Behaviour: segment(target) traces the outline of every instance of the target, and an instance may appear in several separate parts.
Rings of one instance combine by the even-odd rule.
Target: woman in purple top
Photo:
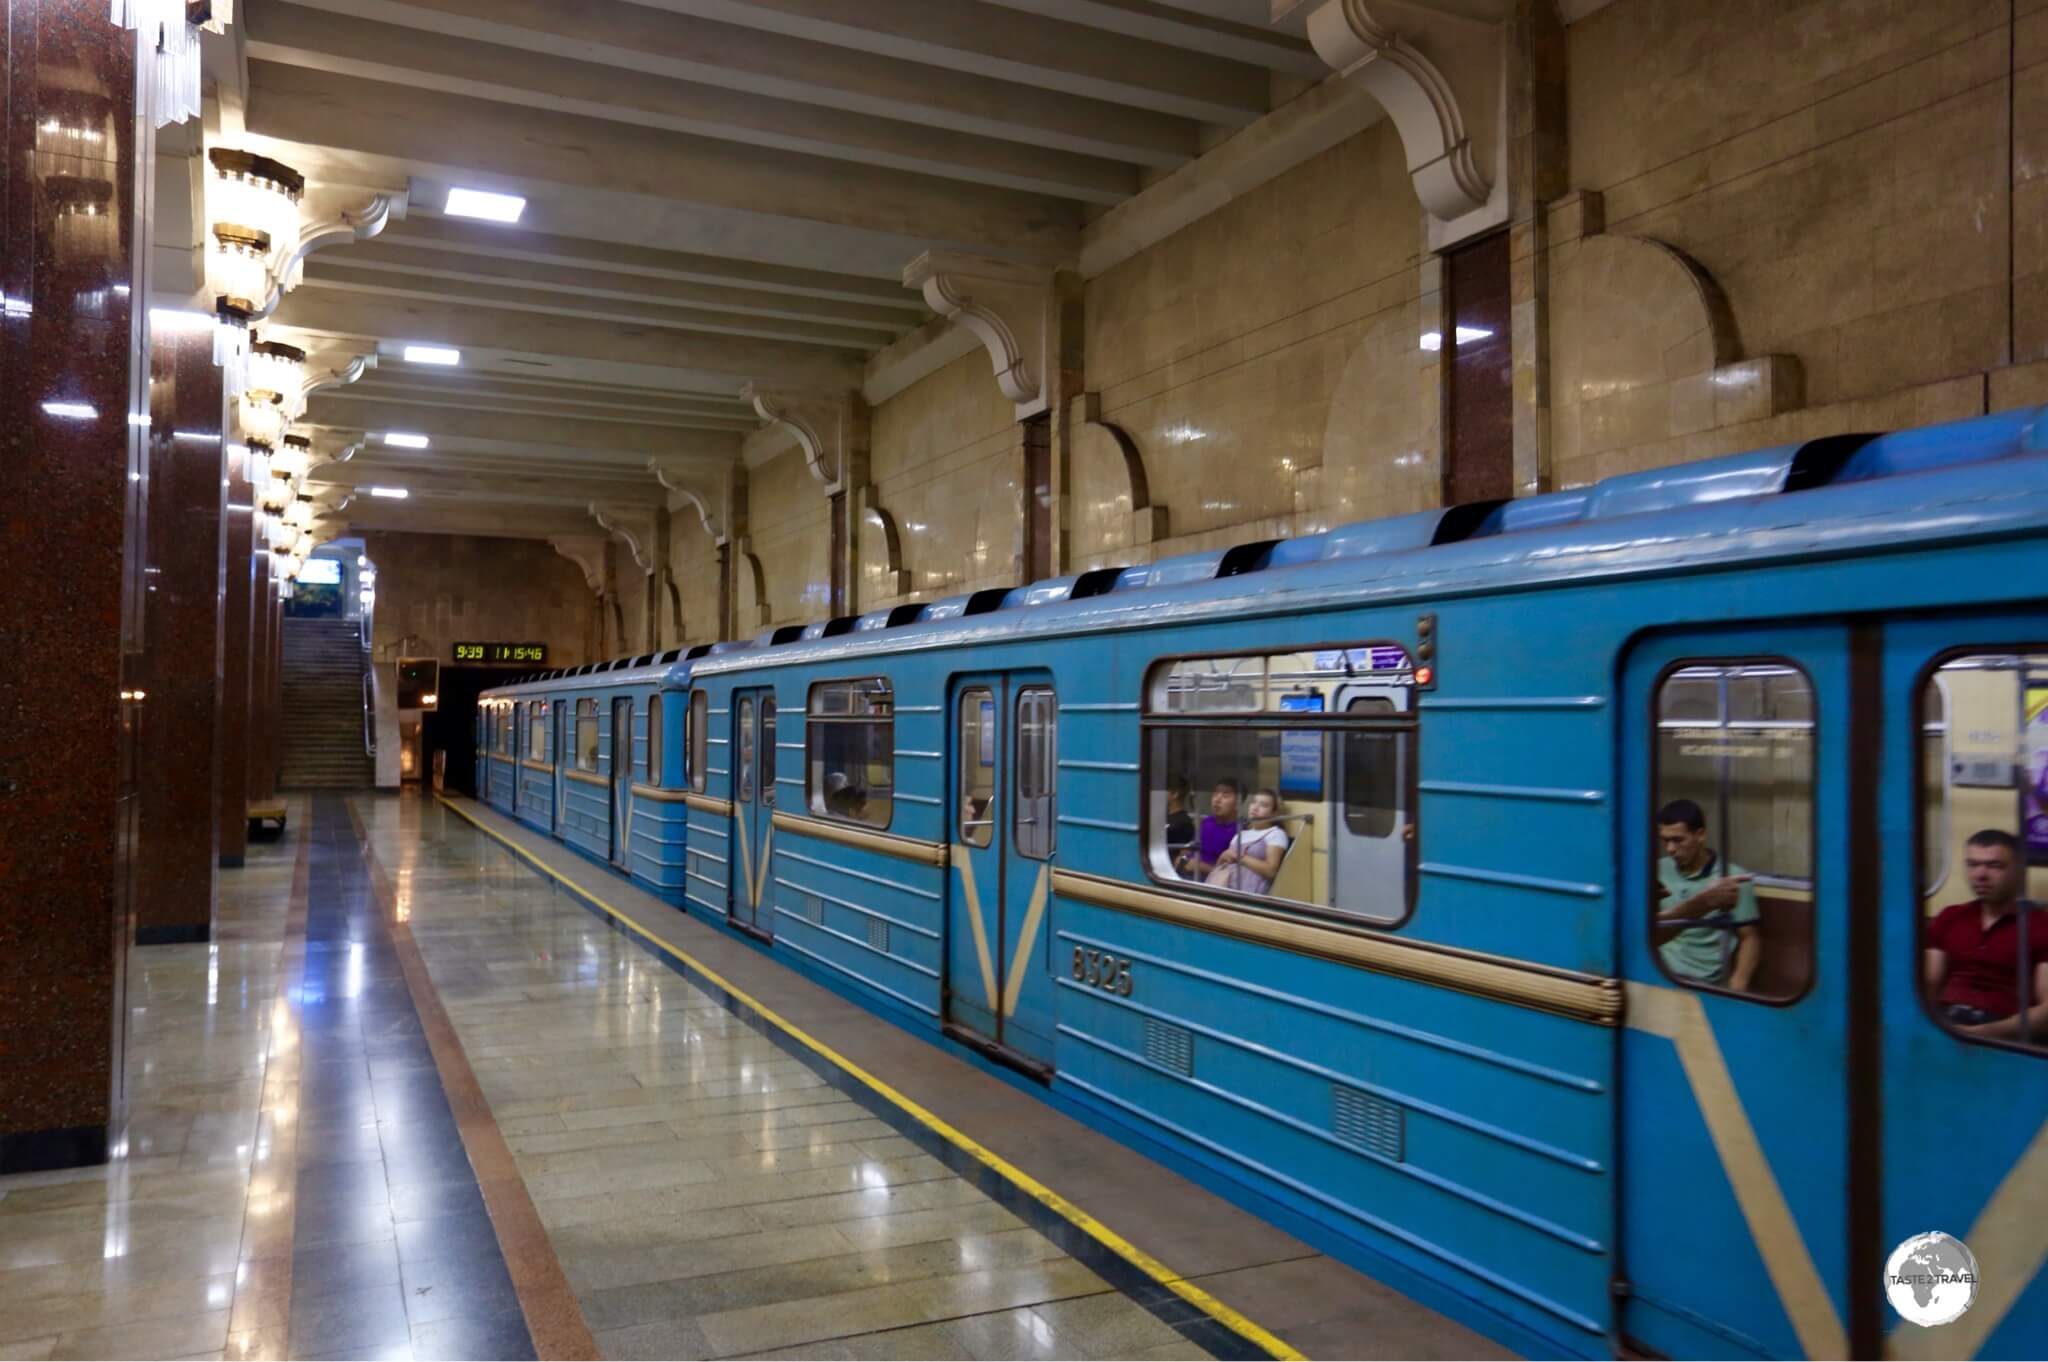
[[[1229,846],[1237,832],[1241,787],[1234,779],[1224,778],[1216,782],[1211,794],[1211,813],[1203,818],[1195,844],[1182,853],[1175,867],[1184,878],[1201,879],[1206,877]]]

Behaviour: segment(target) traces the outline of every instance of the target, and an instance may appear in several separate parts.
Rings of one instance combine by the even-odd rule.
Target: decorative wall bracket
[[[588,588],[601,598],[605,593],[605,553],[609,538],[601,535],[552,536],[548,542],[557,552],[577,565],[583,572]]]
[[[709,493],[687,484],[680,473],[671,471],[659,457],[649,459],[647,466],[664,489],[683,498],[695,511],[705,533],[717,544],[726,543],[726,529],[719,505],[720,496],[717,492]]]
[[[367,371],[378,366],[378,355],[374,352],[350,357],[340,366],[309,382],[304,386],[303,395],[309,398],[313,393],[329,388],[353,384]]]
[[[1307,19],[1307,33],[1314,50],[1340,77],[1362,86],[1386,109],[1401,138],[1414,187],[1425,209],[1439,222],[1450,223],[1486,209],[1494,195],[1490,171],[1498,149],[1498,127],[1502,112],[1500,85],[1504,46],[1503,25],[1460,16],[1413,0],[1323,0]],[[1438,61],[1425,54],[1424,47],[1436,52]]]
[[[409,202],[409,191],[400,190],[374,196],[363,208],[343,211],[336,219],[310,226],[303,231],[297,249],[283,263],[278,275],[281,284],[251,320],[260,320],[269,317],[281,303],[285,294],[296,287],[302,275],[305,260],[313,251],[370,239],[379,235],[391,220],[405,218]]]
[[[999,388],[1015,405],[1019,421],[1048,410],[1048,341],[1052,331],[1049,313],[1055,302],[1050,272],[995,259],[927,251],[906,265],[903,276],[906,287],[918,288],[934,311],[968,328],[989,352]]]
[[[603,506],[594,502],[587,507],[598,525],[627,546],[636,564],[644,574],[651,575],[655,572],[655,513],[651,508],[628,506]]]
[[[857,392],[821,394],[773,390],[751,381],[741,388],[741,399],[750,402],[761,419],[786,430],[797,439],[813,477],[828,492],[842,491],[847,471],[867,448],[868,416],[866,405]]]

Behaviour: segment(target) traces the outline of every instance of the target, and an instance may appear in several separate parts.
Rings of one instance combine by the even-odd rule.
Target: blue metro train
[[[2022,903],[2048,886],[2048,407],[1890,435],[1837,437],[1613,479],[1573,491],[1423,513],[768,632],[760,638],[547,674],[485,694],[477,785],[490,802],[879,1012],[967,1054],[1411,1294],[1530,1354],[1716,1356],[2038,1356],[2048,1353],[2048,1024],[1963,1029],[1924,940],[1937,909],[1971,902],[1980,859],[1998,850]],[[1938,1329],[1903,1322],[1886,1298],[1893,1246],[1929,1229],[1957,1235],[1978,1257],[1974,1305]],[[2048,969],[2006,987],[2023,1019]]]

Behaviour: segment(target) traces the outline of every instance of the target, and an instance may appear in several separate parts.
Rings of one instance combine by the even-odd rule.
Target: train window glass
[[[995,788],[997,724],[993,694],[986,688],[975,687],[962,690],[958,696],[959,778],[958,840],[977,849],[990,846],[996,819]]]
[[[1950,756],[1946,681],[1937,673],[1923,689],[1921,731],[1921,808],[1923,848],[1922,885],[1924,894],[1937,893],[1947,877],[1952,826],[1948,797]]]
[[[1945,888],[1923,866],[1919,924],[1923,986],[1929,1010],[1939,1023],[1961,1039],[2048,1054],[2048,783],[2048,649],[1973,652],[1948,658],[1926,679],[1920,718],[1924,762],[1940,756],[1941,766],[1923,773],[1921,805],[1923,856],[1932,866],[1937,839],[1947,864],[1961,869]],[[1940,747],[1928,743],[1929,729],[1937,714],[1942,725]]]
[[[1401,646],[1387,643],[1228,658],[1182,659],[1158,664],[1148,684],[1144,721],[1145,857],[1147,872],[1158,881],[1306,909],[1317,914],[1389,925],[1405,920],[1413,900],[1416,860],[1414,785],[1416,734],[1411,660]]]
[[[700,793],[706,789],[706,757],[708,745],[708,696],[702,689],[692,691],[687,719],[688,733],[687,754],[689,767],[688,776],[691,789]]]
[[[761,749],[759,755],[761,800],[768,807],[776,805],[775,790],[777,767],[777,705],[773,694],[766,694],[761,698]]]
[[[547,754],[547,723],[548,709],[545,701],[532,703],[529,710],[528,759],[535,761],[545,761]]]
[[[1017,746],[1014,809],[1014,844],[1019,854],[1036,859],[1049,859],[1054,849],[1055,815],[1057,783],[1057,706],[1054,691],[1044,687],[1025,687],[1018,693],[1015,729]]]
[[[647,707],[646,771],[645,777],[647,785],[659,787],[662,783],[663,749],[662,716],[663,705],[661,694],[650,695]]]
[[[523,731],[523,724],[525,705],[515,702],[508,711],[508,720],[503,734],[505,754],[509,757],[517,757],[519,744],[519,736]]]
[[[805,725],[807,806],[818,816],[880,828],[888,827],[894,812],[893,692],[888,682],[881,678],[816,683],[809,692]]]
[[[597,701],[593,698],[583,698],[576,701],[576,764],[579,770],[595,773],[599,768],[599,718]]]
[[[754,793],[755,763],[754,701],[749,697],[741,700],[737,709],[737,731],[738,745],[736,770],[738,782],[737,797],[743,801],[751,801]]]
[[[1813,880],[1814,692],[1807,674],[1787,661],[1689,662],[1672,670],[1659,682],[1654,714],[1652,835],[1656,838],[1653,882],[1648,893],[1652,943],[1661,970],[1676,984],[1786,1002],[1806,992],[1813,969]]]

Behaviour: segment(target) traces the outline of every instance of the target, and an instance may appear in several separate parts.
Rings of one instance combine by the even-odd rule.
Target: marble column
[[[225,462],[227,505],[223,607],[221,717],[218,751],[218,854],[221,867],[243,866],[247,842],[248,762],[248,730],[251,714],[251,613],[254,537],[252,509],[254,492],[248,480],[247,452],[239,443],[229,443]]]
[[[276,794],[275,715],[273,704],[274,632],[279,622],[275,582],[272,572],[272,553],[259,545],[252,554],[250,647],[251,651],[250,702],[247,730],[247,801],[252,804],[272,800]]]
[[[159,327],[152,338],[148,574],[143,601],[144,663],[150,722],[142,737],[140,797],[135,942],[142,946],[207,941],[210,936],[218,861],[218,745],[221,711],[225,480],[223,476],[224,395],[221,370],[213,364],[211,329]]]
[[[5,0],[0,178],[0,578],[0,637],[6,640],[0,683],[0,1033],[0,1174],[105,1161],[109,1130],[121,1120],[121,1028],[128,919],[135,731],[144,720],[123,663],[135,582],[126,555],[145,465],[135,410],[136,306],[147,293],[136,273],[138,162],[149,140],[135,120],[135,38],[110,22],[107,0]]]

